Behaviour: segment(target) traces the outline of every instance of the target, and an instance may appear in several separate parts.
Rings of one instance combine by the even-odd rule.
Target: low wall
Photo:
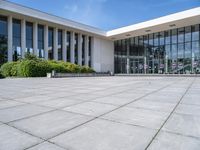
[[[47,73],[47,77],[50,78],[59,78],[74,77],[98,77],[111,76],[111,74],[109,73]]]

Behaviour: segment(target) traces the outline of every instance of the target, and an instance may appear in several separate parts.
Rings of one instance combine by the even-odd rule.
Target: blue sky
[[[200,0],[8,0],[17,3],[43,11],[52,14],[69,19],[89,25],[105,30],[109,30],[129,25],[152,19],[173,13],[189,9],[200,6]]]

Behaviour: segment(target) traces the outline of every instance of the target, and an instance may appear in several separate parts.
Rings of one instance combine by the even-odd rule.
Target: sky
[[[197,7],[200,7],[200,0],[8,0],[13,2],[39,10],[58,16],[78,22],[92,26],[106,31],[133,24],[149,20],[174,13]]]

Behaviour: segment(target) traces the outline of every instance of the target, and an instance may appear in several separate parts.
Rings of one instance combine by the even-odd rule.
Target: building
[[[117,73],[140,73],[149,74],[178,73],[184,74],[191,73],[195,73],[200,71],[200,7],[144,22],[106,32],[96,28],[52,15],[13,3],[6,1],[0,0],[0,64],[9,61],[15,61],[24,57],[25,53],[32,53],[41,58],[48,59],[61,60],[81,65],[91,66],[96,72],[104,72],[111,71]]]

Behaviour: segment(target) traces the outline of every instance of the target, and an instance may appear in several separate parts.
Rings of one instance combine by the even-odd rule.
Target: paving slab
[[[54,144],[47,142],[43,142],[45,143],[42,143],[31,148],[27,149],[28,150],[66,150]]]
[[[167,131],[183,135],[187,136],[191,136],[200,138],[200,117],[198,116],[191,115],[179,114],[173,114],[171,118],[167,121],[163,128],[164,131]]]
[[[52,112],[51,112],[40,115],[26,119],[20,120],[21,121],[12,122],[11,125],[22,130],[32,134],[39,137],[46,139],[50,138],[54,136],[81,124],[88,121],[91,117],[84,116],[76,114],[70,113],[63,111],[54,111]]]
[[[180,104],[175,111],[175,113],[183,114],[190,115],[199,116],[200,118],[200,105],[196,105],[184,104]]]
[[[184,136],[170,133],[161,131],[159,134],[153,142],[148,149],[149,150],[199,150],[200,146],[200,139],[191,137]]]
[[[188,94],[185,96],[184,97],[181,103],[184,104],[188,104],[199,105],[200,107],[200,99],[199,101],[200,97],[199,94],[195,93],[196,94]]]
[[[93,101],[96,102],[110,104],[118,106],[120,106],[130,102],[134,100],[130,98],[123,98],[112,96],[105,96],[107,97],[98,98]]]
[[[156,131],[154,130],[126,125],[118,123],[116,123],[104,120],[97,119],[97,120],[91,122],[71,131],[60,135],[50,140],[51,141],[66,148],[66,149],[73,150],[134,150],[141,150],[145,148],[145,144],[146,146],[151,138],[152,140],[152,138]]]
[[[54,101],[55,97],[52,97],[48,95],[34,95],[36,96],[32,96],[20,98],[15,98],[15,100],[21,102],[32,103],[40,101],[52,100],[53,99]]]
[[[20,150],[24,149],[41,142],[42,140],[33,136],[32,136],[14,128],[7,125],[2,124],[1,126],[0,124],[0,149],[3,150]]]
[[[43,106],[57,108],[57,109],[59,108],[63,108],[67,106],[69,106],[80,103],[82,102],[77,100],[72,100],[72,99],[65,97],[67,98],[57,98],[56,100],[52,100],[48,101],[49,100],[45,101],[42,101],[34,103],[35,104]]]
[[[170,113],[164,112],[155,111],[147,109],[142,109],[126,107],[123,107],[110,113],[106,115],[102,116],[102,118],[108,119],[113,121],[117,121],[120,122],[134,125],[141,126],[154,129],[159,129],[160,127],[163,123],[169,114]]]
[[[168,102],[163,103],[158,101],[150,101],[140,99],[142,100],[138,101],[132,103],[126,106],[128,107],[139,108],[148,109],[156,111],[169,112],[171,112],[174,108],[176,104],[174,103],[166,103]]]
[[[5,101],[0,101],[0,109],[3,109],[15,106],[24,105],[25,103],[15,101],[9,100],[3,100]]]
[[[109,104],[105,104],[93,102],[86,102],[84,103],[83,103],[67,107],[63,109],[63,110],[71,112],[78,113],[82,114],[96,117],[112,110],[118,107]]]
[[[28,117],[42,113],[47,112],[52,110],[52,109],[41,106],[37,106],[33,105],[25,104],[26,105],[22,105],[18,106],[5,109],[0,110],[0,121],[7,123],[8,122],[13,121],[24,118]]]

